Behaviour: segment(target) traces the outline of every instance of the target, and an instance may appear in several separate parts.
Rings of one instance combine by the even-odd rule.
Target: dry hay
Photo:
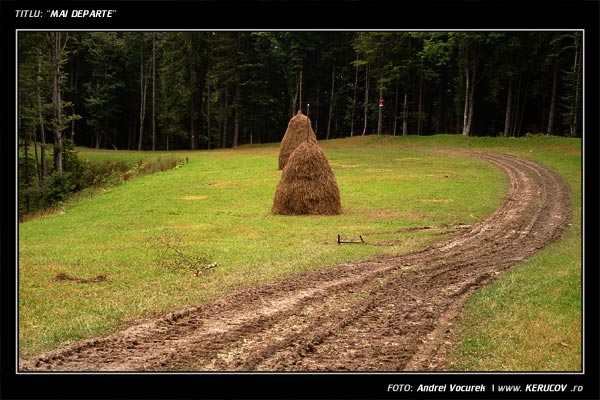
[[[307,130],[308,132],[308,140],[313,143],[318,143],[310,121],[307,116],[300,111],[289,121],[288,126],[280,145],[278,169],[283,170],[287,162],[289,157],[296,148],[301,144],[307,141]]]
[[[304,142],[298,146],[290,156],[286,166],[283,170],[281,179],[277,187],[272,208],[272,214],[295,215],[335,215],[341,213],[340,192],[333,172],[323,151],[316,143]]]

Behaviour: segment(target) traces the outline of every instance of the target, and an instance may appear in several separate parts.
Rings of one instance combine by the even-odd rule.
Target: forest
[[[309,116],[318,140],[370,134],[403,135],[460,134],[467,136],[494,136],[517,137],[529,134],[541,134],[582,137],[583,57],[583,35],[581,31],[368,32],[348,31],[179,31],[157,32],[129,31],[110,32],[64,31],[53,32],[27,31],[18,33],[18,134],[21,151],[19,176],[22,187],[31,187],[34,180],[40,188],[50,178],[65,184],[64,173],[77,166],[72,146],[122,150],[157,150],[235,148],[242,144],[280,142],[289,120],[300,108]]]

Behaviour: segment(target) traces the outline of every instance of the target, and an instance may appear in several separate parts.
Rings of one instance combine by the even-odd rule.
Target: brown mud
[[[497,275],[559,238],[570,221],[571,213],[568,187],[556,173],[531,161],[505,154],[477,151],[450,151],[455,154],[472,156],[494,164],[508,175],[510,184],[508,193],[498,209],[481,221],[462,229],[452,238],[409,253],[387,256],[310,271],[275,282],[239,291],[220,299],[140,323],[105,337],[85,340],[71,346],[57,349],[21,362],[20,371],[78,370],[83,371],[163,371],[167,370],[204,371],[412,371],[445,370],[444,355],[449,345],[448,334],[452,332],[454,319],[471,293],[495,279]]]

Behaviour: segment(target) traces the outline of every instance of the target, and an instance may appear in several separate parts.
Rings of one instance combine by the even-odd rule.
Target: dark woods
[[[418,134],[457,133],[482,136],[519,136],[529,133],[581,136],[582,58],[582,32],[169,32],[20,32],[19,37],[19,129],[22,138],[60,146],[59,137],[69,139],[77,145],[113,149],[207,149],[281,140],[289,119],[299,108],[299,76],[303,73],[303,111],[310,102],[310,116],[318,139],[343,137],[360,134]]]

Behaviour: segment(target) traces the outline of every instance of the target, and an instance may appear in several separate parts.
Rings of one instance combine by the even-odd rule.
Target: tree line
[[[154,150],[234,148],[243,143],[279,142],[290,118],[301,107],[310,117],[319,140],[376,133],[393,135],[451,133],[467,135],[512,137],[532,133],[573,136],[582,136],[582,32],[555,31],[463,32],[349,32],[338,31],[294,32],[205,31],[163,32],[18,32],[18,130],[20,143],[34,150],[39,177],[63,170],[64,146],[74,145],[119,149]],[[52,160],[46,160],[46,151],[52,152]]]

